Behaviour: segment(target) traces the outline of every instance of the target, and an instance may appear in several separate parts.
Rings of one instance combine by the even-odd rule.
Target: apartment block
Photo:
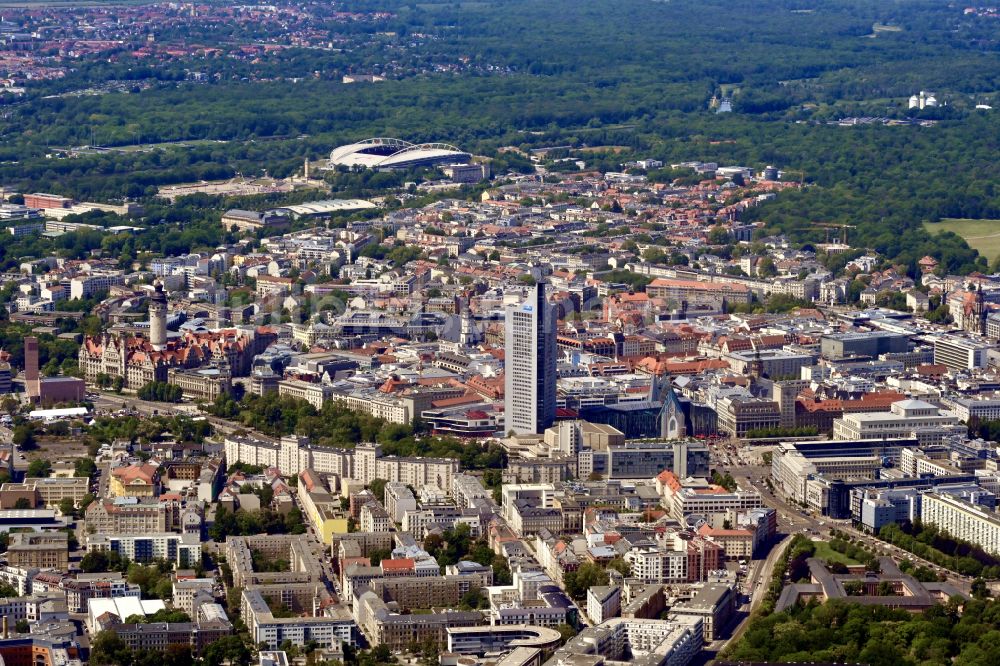
[[[344,606],[338,605],[327,606],[325,610],[319,612],[315,610],[295,617],[283,618],[275,618],[261,589],[256,586],[243,590],[241,604],[242,617],[255,644],[265,643],[270,649],[278,649],[283,642],[288,641],[300,646],[313,641],[323,648],[335,648],[344,643],[356,645],[355,623]]]
[[[1000,555],[1000,516],[993,512],[964,500],[948,495],[931,492],[923,494],[921,505],[921,518],[924,523],[934,525],[956,538],[976,544],[991,554]]]
[[[162,533],[158,534],[133,535],[117,534],[90,534],[87,539],[87,552],[112,551],[135,562],[148,562],[155,559],[161,559],[174,562],[176,566],[184,568],[194,567],[201,562],[201,546],[200,535],[190,534]]]
[[[416,499],[407,485],[399,482],[390,482],[385,485],[385,508],[394,523],[402,523],[404,514],[409,511],[415,511],[417,507]]]

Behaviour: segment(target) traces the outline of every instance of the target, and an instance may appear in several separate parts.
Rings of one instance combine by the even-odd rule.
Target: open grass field
[[[974,219],[944,218],[940,223],[924,223],[925,229],[933,235],[941,232],[952,231],[965,239],[969,246],[977,250],[991,262],[1000,255],[1000,220],[994,219],[978,220]]]
[[[840,562],[846,566],[861,564],[859,562],[843,554],[832,549],[827,541],[814,540],[815,550],[814,556],[824,560],[828,563]]]

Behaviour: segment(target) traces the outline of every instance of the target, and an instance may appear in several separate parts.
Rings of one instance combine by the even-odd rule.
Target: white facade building
[[[927,524],[932,524],[956,538],[976,544],[991,554],[1000,555],[1000,516],[981,507],[949,495],[928,492],[923,495],[921,502],[921,520]]]
[[[505,327],[505,432],[513,431],[518,434],[537,434],[551,426],[555,419],[556,403],[556,362],[557,358],[556,331],[556,312],[546,299],[546,282],[536,285],[524,302],[506,307]]]

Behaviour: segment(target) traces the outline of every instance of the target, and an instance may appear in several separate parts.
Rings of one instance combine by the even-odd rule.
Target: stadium
[[[354,169],[362,169],[367,168],[379,170],[405,169],[417,167],[426,167],[444,164],[466,163],[471,159],[471,155],[449,144],[435,143],[413,144],[400,139],[388,138],[371,138],[359,142],[338,147],[331,152],[327,168],[347,167]]]

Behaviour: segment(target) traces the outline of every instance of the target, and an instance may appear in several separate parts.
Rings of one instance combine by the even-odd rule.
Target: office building
[[[903,334],[885,331],[872,331],[874,332],[829,334],[821,337],[820,344],[820,349],[822,357],[829,360],[839,360],[847,358],[858,357],[876,358],[882,354],[895,353],[902,353],[908,351],[909,341],[908,336]]]
[[[949,396],[943,398],[942,402],[964,423],[968,423],[973,419],[980,421],[1000,420],[1000,395],[995,394],[991,395],[976,395],[971,397]]]
[[[950,371],[964,371],[986,367],[988,363],[987,355],[989,350],[994,349],[994,345],[954,335],[942,335],[934,338],[934,363],[947,366]]]
[[[878,478],[881,468],[899,466],[904,448],[918,445],[916,439],[870,439],[853,441],[826,441],[782,443],[773,451],[771,475],[776,493],[797,502],[806,504],[823,514],[836,518],[846,518],[852,515],[851,491],[860,487],[876,487],[885,488],[925,481],[912,479],[895,480]],[[961,478],[940,477],[950,482],[963,482],[974,478],[971,474]]]
[[[809,569],[808,583],[792,583],[785,587],[775,606],[775,611],[780,612],[802,603],[817,602],[822,604],[833,598],[870,607],[875,606],[905,610],[911,613],[924,612],[956,598],[968,599],[968,595],[949,582],[920,582],[908,574],[903,573],[890,557],[879,557],[878,561],[880,572],[833,574],[828,570],[825,563],[817,558],[809,558],[805,561]],[[849,594],[847,588],[852,585],[860,585],[860,594]],[[892,593],[886,594],[883,590],[887,587]]]
[[[718,416],[717,427],[719,432],[723,432],[733,437],[746,437],[749,432],[756,430],[765,430],[779,427],[782,420],[781,409],[778,402],[740,395],[725,396],[717,402],[716,409]]]
[[[504,625],[502,626],[484,626],[450,627],[446,630],[448,652],[473,655],[482,655],[488,652],[504,651],[514,648],[529,648],[547,653],[554,651],[562,642],[561,634],[553,628],[523,625]]]
[[[141,501],[137,498],[119,498],[114,500],[100,500],[90,503],[85,512],[86,524],[93,532],[110,534],[117,533],[159,533],[171,531],[173,525],[172,514],[175,509],[174,503],[154,501]]]
[[[232,209],[225,212],[221,218],[221,224],[226,231],[235,230],[239,232],[256,232],[262,229],[269,231],[282,230],[288,228],[290,221],[290,217],[273,211],[265,212],[251,211],[236,209]]]
[[[547,283],[541,282],[534,286],[525,302],[507,307],[505,323],[505,431],[520,434],[539,434],[554,423],[556,409],[556,358],[557,354],[556,335],[556,312],[546,297]]]
[[[64,376],[46,377],[40,376],[39,365],[39,354],[38,339],[33,336],[26,336],[24,340],[24,369],[25,389],[27,397],[34,402],[49,404],[60,402],[82,402],[85,396],[85,382],[80,378]]]
[[[705,444],[695,441],[677,440],[679,441],[625,442],[595,450],[587,449],[577,452],[578,478],[586,479],[598,474],[602,479],[649,479],[664,470],[672,470],[681,478],[692,476],[705,476],[709,475],[709,450]]]
[[[809,354],[797,353],[781,349],[756,349],[752,350],[730,352],[725,357],[734,371],[741,374],[751,374],[757,367],[762,375],[773,379],[782,378],[799,379],[801,368],[813,365],[814,357]]]
[[[68,566],[68,534],[61,532],[39,532],[37,533],[15,533],[10,535],[9,544],[6,555],[9,564],[16,567],[66,570]]]
[[[920,519],[921,494],[917,489],[889,489],[873,490],[862,499],[860,522],[862,528],[871,533],[877,534],[880,529],[887,524],[918,520]]]
[[[710,483],[704,479],[683,478],[671,471],[664,471],[655,477],[656,488],[662,499],[662,504],[671,516],[678,520],[683,520],[685,516],[692,515],[709,516],[714,513],[723,513],[727,511],[744,511],[762,507],[763,503],[759,493],[754,490],[740,490],[730,491]]]
[[[10,363],[6,360],[0,360],[0,395],[12,393],[13,389],[12,379],[13,377],[13,372]]]
[[[83,501],[88,491],[89,479],[73,477],[48,477],[44,478],[28,478],[19,483],[5,483],[0,486],[0,509],[13,509],[18,499],[24,498],[30,502],[32,507],[40,505],[50,508],[57,508],[64,499],[71,499],[76,506]]]
[[[113,497],[119,498],[124,497],[142,497],[146,498],[153,497],[158,494],[159,486],[159,472],[158,467],[148,463],[117,467],[111,470],[109,486],[109,494]]]
[[[938,443],[950,435],[967,435],[967,429],[953,413],[941,410],[934,405],[923,401],[910,399],[892,403],[889,413],[880,412],[848,414],[841,418],[833,420],[833,436],[835,440],[853,440],[915,437],[921,444]]]

